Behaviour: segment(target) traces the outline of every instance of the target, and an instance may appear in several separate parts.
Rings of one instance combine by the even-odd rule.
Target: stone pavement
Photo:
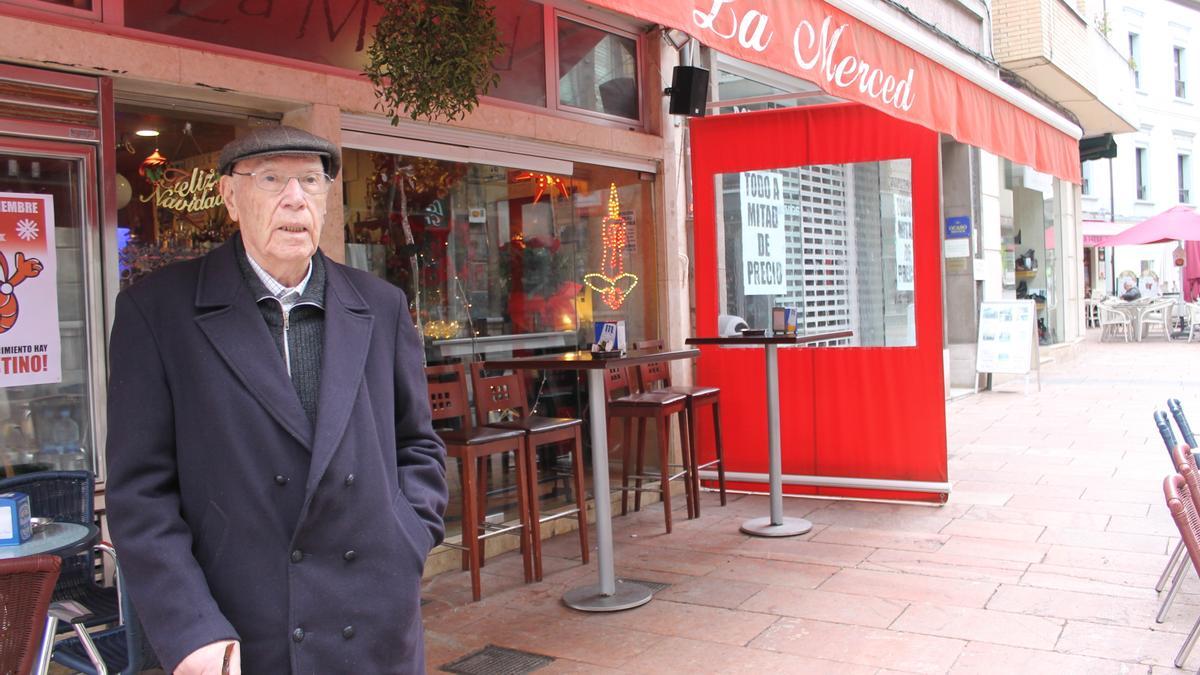
[[[535,652],[557,659],[538,673],[1174,673],[1173,658],[1200,611],[1200,584],[1193,570],[1166,623],[1155,624],[1158,596],[1153,587],[1177,535],[1163,502],[1161,483],[1171,466],[1150,415],[1170,397],[1179,397],[1200,429],[1200,343],[1097,343],[1094,330],[1076,359],[1044,365],[1042,392],[1016,382],[947,404],[952,494],[946,506],[932,506],[788,498],[784,510],[815,522],[811,534],[786,540],[753,539],[737,533],[742,519],[767,513],[765,496],[734,496],[724,509],[713,494],[704,495],[703,518],[688,522],[680,510],[673,535],[663,535],[660,504],[614,521],[618,575],[670,584],[648,605],[631,611],[592,615],[566,609],[558,599],[566,589],[595,578],[595,564],[580,566],[577,538],[567,533],[545,543],[546,573],[543,583],[522,584],[519,554],[510,553],[489,561],[484,570],[484,599],[471,604],[467,573],[449,572],[424,582],[429,671],[489,644]],[[1200,646],[1185,665],[1200,668]]]

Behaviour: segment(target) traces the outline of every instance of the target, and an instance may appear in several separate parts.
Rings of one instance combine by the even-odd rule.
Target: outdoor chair
[[[1171,341],[1172,312],[1174,305],[1173,299],[1155,301],[1143,311],[1140,320],[1142,339],[1148,336],[1151,327],[1158,327],[1167,341]]]
[[[56,555],[36,555],[0,560],[0,673],[24,675],[33,672],[42,652],[44,635],[47,643],[53,640],[52,631],[47,635],[47,613],[55,583],[58,577],[61,561]]]
[[[484,540],[502,534],[519,535],[526,583],[533,580],[533,553],[529,535],[531,531],[528,497],[525,433],[520,429],[502,429],[491,427],[475,427],[472,423],[464,368],[462,364],[431,366],[425,368],[433,421],[458,424],[457,428],[436,430],[446,447],[448,457],[458,460],[461,491],[462,544],[456,547],[463,551],[462,566],[470,571],[473,600],[481,599],[481,583],[480,570],[484,563]],[[517,504],[520,522],[515,525],[494,525],[486,521],[487,503],[486,463],[494,456],[510,453],[514,453],[517,470]]]
[[[637,392],[625,367],[606,369],[605,384],[608,417],[623,419],[622,500],[622,516],[628,512],[628,496],[631,491],[635,494],[634,510],[640,510],[642,491],[658,492],[663,503],[666,533],[672,532],[670,481],[684,478],[688,517],[692,518],[694,498],[691,479],[686,401],[686,395],[663,391]],[[646,427],[650,419],[655,419],[659,453],[659,475],[644,474],[644,458]],[[673,415],[677,418],[680,430],[682,465],[671,465],[669,457],[669,420]],[[632,427],[637,424],[637,446],[632,446]],[[657,487],[649,488],[643,487],[643,482],[657,482]],[[635,473],[629,470],[636,465]]]
[[[1132,330],[1132,322],[1126,314],[1102,302],[1098,307],[1100,313],[1101,341],[1118,335],[1122,337],[1125,342],[1129,342]]]
[[[0,480],[0,492],[19,491],[29,496],[32,517],[50,517],[53,521],[86,525],[94,525],[94,475],[89,471],[45,471]],[[119,602],[116,588],[101,586],[97,581],[94,554],[91,550],[64,558],[53,598],[55,602],[70,600],[84,605],[90,612],[85,625],[89,627],[116,622],[119,617]],[[67,626],[62,626],[63,633],[71,629]]]
[[[1196,441],[1187,419],[1183,412],[1181,404],[1178,399],[1170,399],[1168,402],[1168,408],[1175,421],[1183,440],[1190,448],[1197,448]]]
[[[1195,480],[1189,481],[1183,476],[1177,474],[1167,477],[1164,481],[1164,494],[1167,506],[1179,531],[1193,569],[1200,573],[1200,511],[1196,506]],[[1185,640],[1174,661],[1176,667],[1182,667],[1193,647],[1200,632],[1200,618],[1198,618]]]
[[[1180,473],[1174,454],[1177,443],[1176,437],[1170,425],[1170,422],[1165,412],[1155,411],[1153,415],[1155,422],[1168,453],[1176,473]],[[1169,558],[1168,561],[1155,585],[1156,592],[1161,592],[1170,578],[1174,575],[1182,559],[1184,546],[1182,541],[1178,541]]]
[[[114,565],[120,604],[120,620],[118,626],[93,633],[86,631],[87,615],[75,602],[56,602],[50,607],[48,623],[51,627],[62,621],[75,631],[75,636],[63,639],[54,644],[51,660],[72,670],[88,675],[102,675],[106,673],[119,673],[123,675],[137,675],[143,671],[160,667],[158,660],[149,644],[132,603],[125,589],[125,583],[115,549],[106,544],[99,544],[94,548],[99,552],[110,556]]]
[[[1183,550],[1187,548],[1186,538],[1182,538],[1168,562],[1168,570],[1174,569],[1170,586],[1156,617],[1157,623],[1163,623],[1182,585],[1182,578],[1187,566],[1182,556]],[[1195,461],[1192,456],[1191,449],[1184,445],[1177,445],[1172,452],[1172,459],[1176,469],[1176,474],[1182,477],[1186,482],[1190,490],[1190,494],[1195,498],[1200,498],[1200,485],[1195,467]],[[1200,510],[1200,504],[1193,504],[1193,508]],[[1161,591],[1160,587],[1156,584],[1156,590]],[[1164,576],[1168,571],[1164,570]]]
[[[1200,301],[1194,301],[1186,304],[1188,324],[1188,335],[1187,342],[1192,342],[1197,333],[1200,332],[1200,305]]]
[[[577,518],[582,561],[586,565],[589,561],[587,515],[582,438],[582,420],[575,418],[556,418],[531,414],[522,376],[518,371],[502,375],[484,376],[485,363],[472,363],[471,378],[475,399],[476,425],[482,428],[516,429],[522,432],[527,465],[521,468],[527,474],[526,483],[530,488],[528,500],[530,511],[531,542],[533,547],[534,578],[540,581],[543,575],[540,524],[573,515]],[[545,514],[542,511],[538,475],[537,448],[568,444],[573,491],[574,506]],[[491,420],[492,413],[511,414],[512,419]]]
[[[693,517],[700,517],[699,472],[713,466],[717,467],[720,502],[723,507],[727,504],[723,442],[721,430],[720,399],[720,389],[716,387],[698,386],[672,386],[669,365],[665,362],[661,361],[638,365],[639,385],[643,391],[664,391],[687,396],[685,406],[689,430],[689,446],[685,449],[689,454],[693,499]],[[711,409],[715,444],[715,459],[701,464],[698,457],[697,442],[697,410],[701,405]],[[661,350],[663,346],[662,340],[649,340],[634,343],[634,349],[650,349]]]

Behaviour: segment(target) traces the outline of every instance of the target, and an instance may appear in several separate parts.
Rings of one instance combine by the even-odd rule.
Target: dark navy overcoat
[[[231,240],[201,259],[170,265],[119,294],[111,339],[107,455],[107,511],[110,529],[136,610],[167,673],[194,649],[220,639],[239,639],[245,673],[423,673],[419,583],[426,554],[442,537],[446,490],[443,446],[432,429],[419,341],[402,292],[379,278],[323,259],[327,271],[323,359],[316,426],[309,421],[239,267]]]

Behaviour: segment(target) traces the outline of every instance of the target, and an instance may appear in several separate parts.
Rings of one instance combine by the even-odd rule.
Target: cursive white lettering
[[[704,30],[709,30],[722,38],[728,39],[733,37],[737,32],[737,20],[736,13],[730,8],[731,15],[733,15],[734,25],[730,31],[726,34],[719,31],[714,25],[715,20],[717,19],[724,5],[727,4],[733,0],[713,0],[712,6],[707,14],[697,10],[693,10],[693,19],[697,26]]]
[[[751,10],[740,20],[739,43],[744,47],[752,49],[763,53],[773,36],[773,32],[766,35],[764,40],[764,35],[769,23],[769,17],[755,10]],[[748,29],[753,25],[753,34],[748,37]]]
[[[817,70],[831,85],[844,90],[856,85],[860,92],[883,103],[907,111],[916,103],[913,88],[914,70],[910,68],[905,78],[899,81],[895,75],[884,73],[883,69],[864,60],[857,54],[837,55],[837,49],[843,33],[850,24],[842,24],[836,28],[832,27],[833,17],[827,16],[822,23],[819,33],[811,22],[804,20],[798,24],[793,35],[793,56],[798,66],[805,71]]]

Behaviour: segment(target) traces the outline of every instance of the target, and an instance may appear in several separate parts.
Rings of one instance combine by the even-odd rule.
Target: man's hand
[[[174,675],[241,675],[240,658],[240,643],[233,641],[221,641],[208,644],[194,651],[183,660],[174,671]]]

